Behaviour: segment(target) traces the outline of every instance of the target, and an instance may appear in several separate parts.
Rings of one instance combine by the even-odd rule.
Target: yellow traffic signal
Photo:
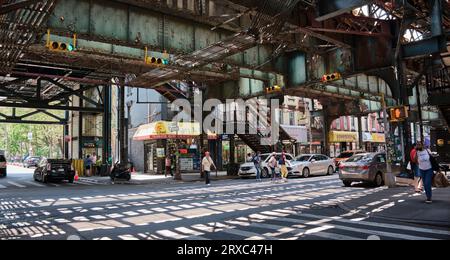
[[[46,47],[50,50],[55,51],[72,52],[76,50],[77,39],[77,35],[75,33],[73,36],[73,41],[72,43],[58,42],[54,41],[50,41],[50,29],[48,29],[47,32],[47,40]]]
[[[71,52],[75,50],[74,46],[72,44],[68,44],[63,42],[51,42],[49,46],[49,49],[55,51],[64,51]]]
[[[339,73],[334,73],[332,74],[324,75],[322,78],[322,82],[329,82],[338,80],[342,79],[342,75]]]
[[[409,116],[408,107],[404,106],[400,107],[390,108],[390,121],[393,122],[401,122],[406,120]]]
[[[271,87],[267,87],[266,89],[266,92],[267,94],[280,93],[284,90],[283,89],[281,86],[277,85]]]
[[[149,48],[145,47],[145,55],[144,60],[146,64],[148,64],[158,66],[162,66],[169,65],[169,54],[165,51],[164,50],[163,57],[164,58],[150,57],[148,55],[148,49]]]

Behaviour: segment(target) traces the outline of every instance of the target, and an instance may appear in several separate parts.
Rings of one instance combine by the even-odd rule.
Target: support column
[[[64,158],[66,159],[70,159],[68,158],[72,156],[69,156],[69,143],[66,139],[66,136],[69,136],[69,123],[68,125],[69,117],[69,111],[66,111],[65,114],[65,125],[63,126],[64,130],[63,129],[64,134],[63,138],[64,150]]]
[[[109,85],[104,87],[103,96],[104,107],[103,116],[103,125],[102,129],[103,135],[103,152],[102,157],[103,161],[102,161],[104,165],[108,163],[108,160],[111,155],[111,139],[110,141],[111,135],[111,85]]]
[[[330,128],[331,124],[328,111],[328,108],[325,104],[323,107],[323,138],[324,138],[322,150],[322,154],[330,156],[330,145],[329,138]]]
[[[78,131],[78,158],[80,159],[84,159],[83,154],[83,114],[80,110],[78,120],[79,118]],[[79,102],[79,106],[82,107],[83,105],[83,101],[80,97]],[[82,95],[84,95],[84,92],[82,92]],[[80,87],[82,87],[81,85]]]
[[[359,143],[359,148],[360,150],[364,150],[364,144],[363,135],[362,120],[362,116],[360,115],[357,116],[358,123],[358,127]]]
[[[125,133],[126,129],[125,114],[125,82],[123,78],[119,78],[119,108],[118,106],[119,114],[118,112],[119,119],[119,140],[120,162],[122,166],[123,166],[127,165],[128,161],[128,147]]]

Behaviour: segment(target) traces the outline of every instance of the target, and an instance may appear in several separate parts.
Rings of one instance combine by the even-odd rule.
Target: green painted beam
[[[97,48],[102,51],[114,52],[126,55],[136,55],[136,49],[144,50],[145,45],[151,50],[161,52],[165,50],[174,55],[187,54],[206,47],[227,37],[231,36],[233,32],[222,30],[211,31],[211,26],[183,18],[138,7],[128,4],[104,0],[93,1],[85,0],[67,0],[59,1],[47,25],[52,30],[52,34],[71,37],[72,33],[77,33],[80,40],[80,46],[86,45]],[[235,62],[245,67],[252,67],[259,66],[270,57],[273,49],[269,46],[258,46],[230,58]]]

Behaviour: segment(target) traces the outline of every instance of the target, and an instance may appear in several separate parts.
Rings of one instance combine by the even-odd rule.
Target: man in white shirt
[[[202,161],[202,171],[205,173],[206,185],[210,185],[210,176],[211,168],[214,167],[214,169],[217,169],[211,157],[209,152],[207,152],[206,151],[205,156]]]

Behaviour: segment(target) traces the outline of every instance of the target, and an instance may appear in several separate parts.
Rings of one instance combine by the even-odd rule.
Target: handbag
[[[410,161],[407,166],[407,170],[411,171],[412,170],[412,166]]]
[[[429,151],[427,151],[429,155],[430,159],[430,163],[431,163],[433,171],[438,172],[441,170],[440,167],[440,166],[435,157],[433,157]]]

